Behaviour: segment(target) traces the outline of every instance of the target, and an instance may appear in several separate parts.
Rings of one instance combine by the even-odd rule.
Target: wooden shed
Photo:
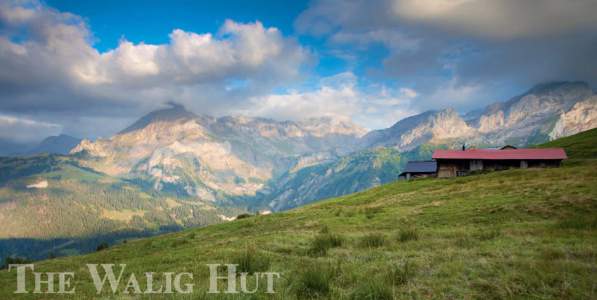
[[[403,172],[398,177],[408,180],[412,178],[423,177],[428,177],[435,176],[437,169],[437,165],[436,161],[409,161],[406,166]]]
[[[437,163],[437,177],[452,177],[465,175],[473,171],[488,170],[500,170],[512,168],[545,167],[556,167],[560,166],[562,160],[567,158],[565,151],[560,148],[538,149],[513,149],[508,147],[501,149],[478,149],[456,150],[436,150],[432,157]]]

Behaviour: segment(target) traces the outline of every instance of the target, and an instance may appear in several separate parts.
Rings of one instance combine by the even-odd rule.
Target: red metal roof
[[[490,149],[479,149],[457,150],[435,150],[432,157],[434,159],[467,159],[490,160],[560,160],[567,159],[567,156],[563,148],[545,148],[543,149],[506,149],[502,150]]]

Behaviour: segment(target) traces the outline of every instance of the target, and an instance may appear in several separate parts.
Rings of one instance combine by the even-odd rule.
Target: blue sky
[[[24,1],[0,0],[0,139],[11,139],[15,128],[24,128],[19,137],[24,141],[40,139],[49,134],[63,133],[92,138],[113,134],[142,115],[171,101],[179,102],[194,112],[218,116],[238,114],[295,120],[322,116],[346,119],[371,129],[388,127],[402,118],[428,110],[452,107],[462,113],[520,94],[542,81],[583,80],[595,87],[597,79],[597,18],[594,13],[597,6],[594,0],[574,0],[573,4],[557,0],[546,0],[539,6],[533,1],[370,0],[252,1]]]
[[[168,34],[174,29],[178,28],[186,31],[199,32],[216,32],[226,19],[230,19],[243,23],[260,21],[267,25],[278,28],[283,32],[289,34],[294,32],[293,23],[297,16],[308,7],[308,1],[161,1],[156,0],[142,1],[120,1],[116,0],[96,1],[49,0],[45,2],[50,6],[62,11],[70,12],[84,17],[88,23],[97,39],[94,45],[98,50],[103,51],[117,47],[119,39],[124,36],[129,40],[136,43],[143,42],[154,44],[164,43],[168,41]]]

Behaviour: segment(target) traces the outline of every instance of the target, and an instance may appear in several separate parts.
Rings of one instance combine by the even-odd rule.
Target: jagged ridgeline
[[[221,222],[246,211],[289,209],[326,198],[352,193],[394,181],[408,160],[429,159],[434,149],[459,147],[464,143],[470,146],[500,146],[506,144],[521,146],[540,143],[597,127],[597,97],[586,83],[560,82],[540,85],[517,97],[462,115],[451,109],[425,112],[399,121],[390,128],[368,132],[363,128],[344,120],[321,118],[298,121],[279,121],[241,116],[217,118],[193,113],[177,104],[150,113],[112,137],[93,141],[83,140],[66,155],[43,155],[0,159],[0,220],[4,226],[0,230],[2,255],[15,254],[20,239],[54,239],[72,241],[83,238],[114,235],[111,241],[122,237],[167,231],[185,227]],[[76,242],[53,242],[52,251],[62,254],[71,253]],[[48,255],[48,251],[31,250],[35,254]]]

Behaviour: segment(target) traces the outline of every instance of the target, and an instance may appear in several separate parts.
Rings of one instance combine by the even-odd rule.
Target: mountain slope
[[[207,263],[232,263],[249,256],[253,270],[272,270],[285,274],[276,287],[277,298],[352,298],[361,299],[367,295],[375,299],[406,298],[503,298],[581,299],[595,298],[594,279],[597,239],[597,166],[595,158],[559,168],[547,169],[519,169],[451,179],[426,179],[388,184],[368,191],[330,200],[283,213],[254,217],[158,237],[133,241],[90,255],[49,260],[36,264],[36,271],[72,270],[78,273],[75,284],[78,298],[98,297],[88,276],[80,273],[86,263],[105,262],[128,265],[124,272],[125,279],[133,272],[194,272],[195,296],[200,297],[209,287]],[[0,271],[0,298],[14,298],[15,272]],[[573,137],[582,144],[597,148],[595,134]],[[222,299],[252,298],[269,299],[262,289],[257,295],[221,295]],[[577,141],[568,150],[572,159],[578,159],[576,147]],[[332,234],[337,242],[326,244]]]

